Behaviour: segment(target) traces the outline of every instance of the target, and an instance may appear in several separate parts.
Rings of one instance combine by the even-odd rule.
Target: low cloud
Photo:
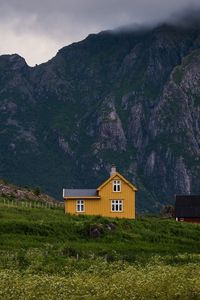
[[[46,61],[56,54],[57,50],[63,46],[82,39],[91,33],[95,33],[103,30],[115,28],[130,24],[136,24],[140,25],[144,24],[153,25],[163,22],[169,21],[173,23],[180,19],[182,24],[189,24],[191,19],[198,20],[200,5],[199,0],[170,0],[166,1],[156,0],[136,0],[132,1],[128,0],[61,0],[37,0],[33,1],[21,0],[10,0],[8,1],[0,0],[0,35],[1,39],[0,54],[9,53],[18,53],[26,58],[27,62],[32,65]]]
[[[174,13],[168,18],[167,22],[172,24],[177,25],[184,27],[200,27],[200,5],[196,6],[191,6],[193,7],[188,6],[185,10]]]

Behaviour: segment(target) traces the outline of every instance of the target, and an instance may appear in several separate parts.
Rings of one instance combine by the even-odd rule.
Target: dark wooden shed
[[[200,195],[176,195],[175,208],[175,213],[176,221],[182,221],[189,222],[200,223]]]

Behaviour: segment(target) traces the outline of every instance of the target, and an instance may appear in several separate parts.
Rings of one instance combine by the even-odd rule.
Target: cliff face
[[[0,157],[0,175],[18,184],[40,185],[44,190],[55,196],[61,195],[61,187],[96,187],[107,178],[111,164],[115,162],[119,171],[139,188],[137,205],[140,210],[157,210],[162,203],[173,202],[175,193],[200,193],[200,161],[200,30],[196,28],[185,29],[165,25],[151,30],[130,33],[105,32],[95,35],[91,35],[83,41],[61,49],[53,59],[46,63],[32,68],[28,67],[23,59],[16,55],[0,57],[0,110],[1,114],[0,129],[1,140]]]

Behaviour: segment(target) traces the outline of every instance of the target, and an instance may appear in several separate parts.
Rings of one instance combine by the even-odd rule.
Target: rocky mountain
[[[0,176],[18,184],[40,186],[44,191],[61,198],[62,187],[93,188],[97,186],[108,177],[111,164],[116,164],[119,171],[138,187],[137,204],[139,210],[154,211],[165,203],[173,203],[175,193],[200,193],[200,30],[198,26],[181,27],[174,25],[163,25],[152,29],[145,29],[137,31],[108,31],[90,35],[84,40],[61,49],[54,58],[46,63],[30,68],[19,55],[6,55],[0,56],[0,171]]]

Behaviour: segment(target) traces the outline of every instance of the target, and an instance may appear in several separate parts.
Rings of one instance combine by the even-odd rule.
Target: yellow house
[[[101,185],[96,189],[63,189],[63,196],[65,204],[65,213],[78,214],[96,215],[100,215],[109,217],[113,217],[135,219],[135,195],[137,188],[133,185],[120,174],[116,171],[116,167],[113,166],[111,169],[110,177]]]

